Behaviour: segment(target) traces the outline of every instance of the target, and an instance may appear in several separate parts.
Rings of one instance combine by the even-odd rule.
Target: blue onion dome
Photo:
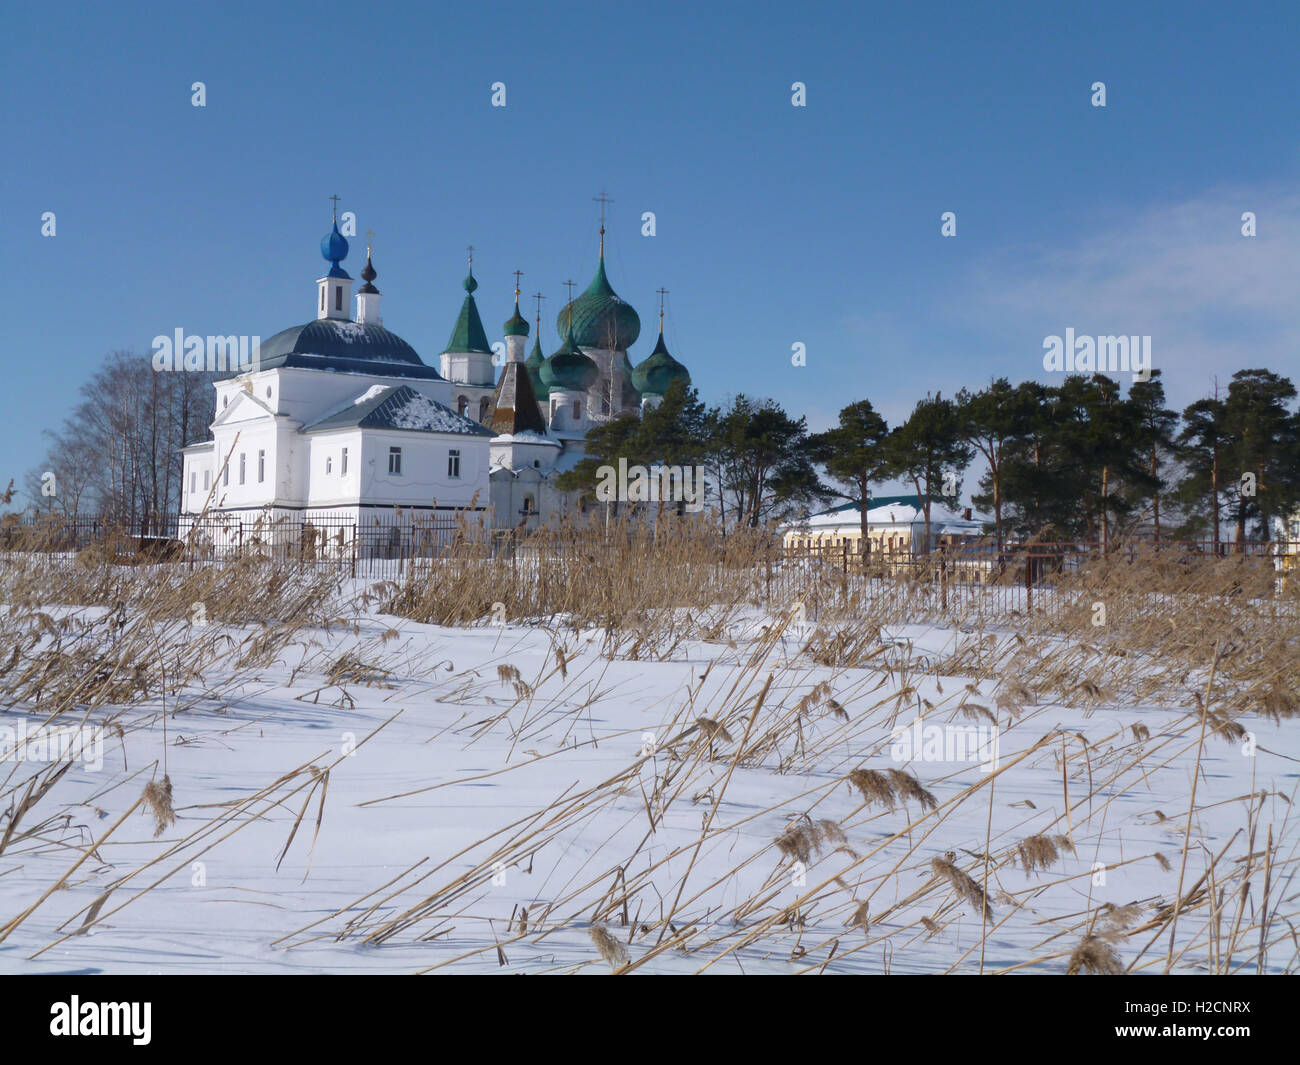
[[[549,396],[549,389],[541,380],[540,372],[545,360],[540,343],[540,322],[539,324],[539,332],[529,356],[524,365],[536,396],[539,401],[545,401]]]
[[[571,328],[563,345],[540,367],[540,377],[549,392],[564,390],[581,392],[587,391],[600,374],[596,363],[579,349]]]
[[[513,316],[504,323],[504,336],[528,336],[530,331],[529,323],[521,315],[519,309],[519,292],[516,290],[514,311]]]
[[[347,240],[339,231],[336,219],[332,231],[322,238],[321,245],[321,253],[323,258],[331,263],[331,269],[328,276],[349,278],[347,274],[339,268],[339,263],[346,258],[349,252],[349,245]]]
[[[566,335],[571,325],[576,342],[580,347],[610,350],[626,350],[637,340],[641,326],[637,312],[614,292],[607,279],[603,250],[595,277],[584,292],[561,310],[557,319],[557,328],[561,336]]]
[[[668,351],[661,331],[656,345],[650,356],[633,369],[631,379],[633,387],[642,395],[664,396],[673,380],[681,380],[689,386],[691,377],[685,366],[676,360]]]

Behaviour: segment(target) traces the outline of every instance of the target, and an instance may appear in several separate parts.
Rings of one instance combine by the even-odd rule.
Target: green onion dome
[[[661,331],[656,345],[651,355],[633,369],[631,377],[632,384],[641,395],[664,396],[671,382],[679,379],[689,386],[691,377],[685,366],[676,360],[668,351]]]
[[[540,345],[540,328],[539,334],[536,338],[529,356],[524,365],[529,377],[534,392],[539,402],[547,400],[549,394],[549,389],[542,381],[540,374],[543,365],[546,361]]]
[[[607,279],[603,249],[596,274],[592,282],[584,292],[561,310],[557,319],[557,329],[561,336],[567,335],[571,326],[578,347],[611,350],[627,350],[639,336],[641,324],[637,312],[614,292]]]
[[[521,315],[519,309],[519,292],[516,290],[514,312],[511,318],[504,323],[504,336],[528,336],[530,331],[529,323]]]
[[[596,363],[579,349],[571,328],[562,347],[545,361],[540,369],[541,380],[549,392],[564,390],[582,392],[588,390],[599,375],[599,369]]]

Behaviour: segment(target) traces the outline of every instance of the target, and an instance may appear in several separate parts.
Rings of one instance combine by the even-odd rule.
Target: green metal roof
[[[533,347],[528,358],[524,364],[528,374],[533,391],[539,402],[544,401],[549,398],[549,389],[541,379],[540,372],[545,360],[540,344],[540,334],[535,340]]]
[[[575,391],[586,391],[595,380],[599,373],[597,363],[581,351],[575,340],[574,333],[570,328],[563,345],[540,367],[540,378],[548,388],[548,392],[560,390]]]
[[[639,337],[640,321],[637,312],[614,292],[607,279],[604,258],[602,253],[594,279],[582,294],[562,309],[557,318],[557,328],[561,336],[567,335],[571,323],[576,342],[580,347],[614,350],[627,350]]]
[[[450,353],[468,353],[473,352],[492,353],[472,293],[478,286],[471,272],[462,284],[467,294],[447,346],[443,351]]]
[[[528,322],[520,315],[518,301],[518,294],[516,294],[514,312],[511,318],[507,320],[504,326],[504,335],[509,336],[529,336],[530,328]]]
[[[685,366],[672,357],[667,349],[661,331],[655,348],[649,357],[633,369],[631,379],[633,385],[641,395],[664,396],[672,380],[682,379],[689,386],[690,376]]]

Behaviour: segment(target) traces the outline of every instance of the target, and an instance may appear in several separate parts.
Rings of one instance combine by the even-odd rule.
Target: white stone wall
[[[489,437],[483,436],[366,430],[359,470],[361,501],[382,504],[451,507],[469,507],[477,492],[477,507],[488,506]],[[389,448],[394,446],[402,449],[402,471],[399,476],[388,474]],[[460,450],[460,478],[449,478],[447,470],[448,451],[453,448]]]

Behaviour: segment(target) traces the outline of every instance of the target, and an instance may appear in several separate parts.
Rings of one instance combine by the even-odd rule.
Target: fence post
[[[948,608],[947,569],[947,559],[941,544],[940,554],[941,562],[940,574],[941,596],[941,610],[946,613]]]
[[[1033,558],[1032,554],[1027,553],[1025,563],[1026,613],[1032,612],[1032,578]]]

